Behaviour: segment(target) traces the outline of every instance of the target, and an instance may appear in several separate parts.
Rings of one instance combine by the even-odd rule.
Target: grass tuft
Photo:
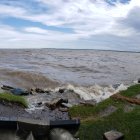
[[[138,94],[140,94],[140,84],[138,84],[128,87],[128,89],[124,91],[121,91],[120,94],[127,97],[133,97],[137,95]]]
[[[24,97],[18,96],[12,94],[6,93],[0,93],[0,101],[7,101],[8,102],[17,104],[22,106],[26,108],[28,107],[28,104]]]

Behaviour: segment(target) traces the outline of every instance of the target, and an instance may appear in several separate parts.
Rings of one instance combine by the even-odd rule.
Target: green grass
[[[115,130],[119,131],[125,134],[125,139],[128,140],[139,140],[140,138],[140,108],[138,108],[129,113],[124,113],[123,110],[119,110],[114,113],[111,115],[105,118],[99,119],[101,120],[93,121],[89,121],[82,123],[80,128],[79,133],[80,140],[102,140],[102,137],[104,132],[112,130],[112,129]]]
[[[82,120],[81,126],[79,130],[78,135],[80,138],[80,140],[102,140],[103,138],[103,133],[110,130],[116,130],[121,132],[125,134],[125,139],[128,140],[140,140],[140,107],[139,105],[135,105],[133,110],[130,112],[124,112],[124,106],[128,105],[132,105],[127,102],[120,101],[110,98],[100,103],[95,106],[91,107],[92,106],[75,106],[71,108],[69,112],[72,118],[78,117],[79,118]],[[131,97],[133,97],[140,93],[140,85],[138,84],[130,87],[125,91],[121,91],[120,94],[124,96]],[[105,109],[109,106],[111,106],[112,105],[118,108],[117,109],[116,112],[115,112],[108,116],[104,117],[100,117],[99,112],[103,111]]]
[[[82,119],[83,117],[83,119],[87,117],[88,116],[89,117],[95,115],[99,112],[104,109],[108,106],[114,102],[110,99],[106,99],[108,100],[101,102],[95,106],[93,107],[94,106],[90,106],[78,105],[71,108],[70,108],[69,112],[72,117],[80,117]]]
[[[4,101],[17,104],[26,108],[28,107],[27,101],[26,101],[24,97],[18,96],[12,94],[6,93],[0,93],[0,101]]]
[[[135,84],[137,85],[130,86],[127,90],[123,91],[120,92],[121,95],[129,97],[133,97],[137,95],[138,94],[140,94],[140,84]]]

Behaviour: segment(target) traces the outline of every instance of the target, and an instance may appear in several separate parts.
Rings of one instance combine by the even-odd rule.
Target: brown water
[[[31,50],[0,50],[0,80],[1,84],[6,84],[15,86],[28,88],[29,87],[55,87],[61,84],[73,84],[81,86],[91,86],[95,84],[103,85],[107,85],[119,83],[123,83],[128,84],[140,77],[140,53],[122,52],[105,51],[85,50],[67,50],[45,49],[41,49],[35,50],[29,49]]]

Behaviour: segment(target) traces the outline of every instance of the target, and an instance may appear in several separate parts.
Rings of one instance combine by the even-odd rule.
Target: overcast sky
[[[0,48],[61,48],[84,49],[99,49],[140,51],[140,0],[0,0]]]

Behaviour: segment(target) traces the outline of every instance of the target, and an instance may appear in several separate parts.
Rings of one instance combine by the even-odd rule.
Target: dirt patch
[[[140,105],[140,99],[137,99],[123,96],[119,94],[114,94],[116,95],[111,96],[111,98],[119,100],[126,101],[130,103]]]
[[[10,118],[14,117],[16,118],[20,117],[32,119],[39,120],[43,120],[47,121],[54,120],[65,120],[69,119],[69,117],[68,112],[62,112],[57,109],[56,109],[52,111],[48,108],[46,107],[43,109],[34,110],[30,112],[27,112],[24,108],[14,105],[5,105],[1,103],[0,104],[0,116],[2,117],[6,117]]]

